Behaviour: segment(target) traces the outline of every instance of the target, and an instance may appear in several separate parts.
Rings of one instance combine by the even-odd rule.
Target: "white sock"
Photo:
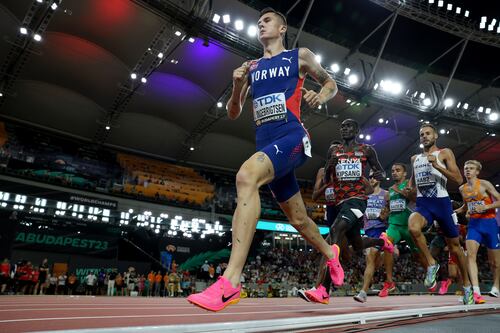
[[[495,293],[499,293],[499,289],[493,286],[491,290],[491,292]]]
[[[473,286],[473,290],[475,294],[476,293],[480,295],[481,294],[480,289],[480,287],[478,286]]]

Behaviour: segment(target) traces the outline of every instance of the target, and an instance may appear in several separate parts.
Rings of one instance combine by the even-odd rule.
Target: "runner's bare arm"
[[[227,103],[226,107],[229,119],[233,120],[237,119],[240,115],[249,90],[248,77],[249,69],[250,65],[249,62],[244,62],[240,67],[236,68],[233,72],[233,84],[232,93],[230,98]]]
[[[303,98],[311,108],[315,108],[322,104],[323,104],[335,96],[338,90],[337,86],[335,82],[321,65],[316,61],[314,53],[306,48],[299,48],[299,63],[301,75],[304,76],[307,74],[311,75],[322,87],[319,93],[316,93],[315,91],[302,88],[303,94]]]
[[[373,173],[374,178],[378,180],[379,181],[383,181],[385,176],[385,172],[382,167],[378,159],[377,153],[376,152],[373,148],[372,146],[368,146],[367,153],[367,160]]]
[[[328,185],[329,184],[324,182],[324,168],[320,168],[317,173],[314,187],[312,196],[312,200],[316,202],[325,191],[325,190]]]
[[[454,182],[458,185],[463,184],[463,178],[459,169],[456,163],[455,157],[453,153],[450,149],[446,148],[440,152],[438,158],[441,157],[446,166],[446,169],[438,165],[436,157],[433,155],[428,155],[427,157],[432,166],[440,172],[449,180]]]
[[[488,195],[492,196],[495,200],[492,204],[486,205],[485,206],[486,210],[500,208],[500,194],[490,182],[486,180],[481,180],[481,186],[484,186]]]

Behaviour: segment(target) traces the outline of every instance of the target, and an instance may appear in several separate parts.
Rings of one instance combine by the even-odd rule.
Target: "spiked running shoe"
[[[365,303],[367,300],[367,296],[366,292],[362,291],[361,290],[358,294],[353,297],[354,300],[361,303]]]
[[[436,281],[438,270],[439,272],[440,265],[436,263],[435,265],[428,266],[427,271],[427,273],[424,282],[425,288],[426,286],[429,290],[435,287],[437,283]]]
[[[394,252],[394,246],[390,240],[389,239],[386,233],[384,232],[385,233],[381,233],[380,237],[378,237],[384,241],[384,245],[381,249],[385,252],[392,253]]]
[[[467,289],[465,287],[464,289],[463,304],[466,305],[470,305],[475,304],[474,294],[472,289],[471,287]]]
[[[482,304],[486,302],[480,294],[474,292],[473,295],[475,305],[476,304]]]
[[[332,246],[332,250],[334,254],[334,258],[328,260],[326,264],[329,269],[330,276],[333,284],[335,286],[341,286],[343,285],[344,277],[344,271],[340,263],[339,259],[340,249],[338,245],[334,244]]]
[[[300,289],[297,294],[298,294],[298,296],[307,302],[311,302],[308,298],[306,294],[306,290],[304,289]],[[317,289],[314,287],[310,290],[313,291]]]
[[[448,291],[449,287],[452,283],[452,281],[451,279],[447,279],[440,282],[440,286],[438,294],[441,295],[445,295]]]
[[[381,297],[386,297],[390,294],[388,293],[391,292],[395,290],[396,289],[396,285],[395,282],[384,282],[384,285],[382,289],[379,293],[378,296]]]
[[[224,277],[219,277],[217,281],[202,292],[190,295],[187,299],[189,302],[204,309],[215,312],[222,310],[229,305],[238,303],[240,299],[241,284],[236,288],[232,287],[231,283]]]
[[[312,302],[324,304],[329,304],[330,295],[326,292],[326,288],[322,285],[319,286],[319,287],[314,290],[309,290],[305,292],[306,297]]]

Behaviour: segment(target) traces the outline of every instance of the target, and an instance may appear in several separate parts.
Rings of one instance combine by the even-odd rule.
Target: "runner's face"
[[[341,123],[340,130],[341,138],[344,139],[354,139],[358,131],[358,128],[356,124],[350,121],[345,121]]]
[[[429,148],[435,145],[437,139],[437,135],[433,128],[429,127],[424,127],[420,129],[420,143],[424,145],[425,148]]]
[[[370,185],[373,187],[375,187],[379,186],[380,182],[376,179],[372,176],[374,175],[370,175],[369,178]]]
[[[403,167],[399,165],[393,165],[391,169],[391,171],[392,179],[395,181],[399,181],[406,178],[406,172],[405,172]]]
[[[277,14],[270,12],[263,15],[259,20],[257,24],[258,26],[258,39],[262,42],[266,40],[280,38],[282,33],[286,32],[286,27],[282,23]]]
[[[465,164],[464,167],[464,174],[467,179],[470,179],[478,176],[479,175],[479,171],[475,165],[471,164]]]

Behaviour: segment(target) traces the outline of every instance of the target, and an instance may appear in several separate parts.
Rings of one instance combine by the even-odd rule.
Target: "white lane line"
[[[92,306],[92,304],[80,304],[79,307],[71,307],[65,306],[64,308],[58,307],[52,308],[48,307],[40,308],[32,308],[28,307],[22,308],[0,309],[0,312],[35,311],[62,311],[85,310],[143,310],[147,311],[151,310],[162,309],[168,310],[175,309],[196,309],[191,305],[173,305],[149,307],[150,306],[132,307],[123,306],[119,307],[101,307],[107,304],[96,304],[99,306]],[[291,308],[298,307],[302,308],[309,305],[305,304],[275,305],[268,305],[269,307],[276,308]],[[241,308],[251,308],[256,306],[260,308],[268,306],[256,303],[254,304],[240,304],[236,307]],[[431,306],[437,303],[420,303],[405,303],[404,302],[404,307],[412,305],[424,305]],[[388,305],[374,305],[366,304],[365,306],[359,305],[358,308],[371,308],[379,306],[386,307],[391,307]],[[439,303],[439,306],[455,305],[455,303]],[[317,309],[328,309],[328,305],[324,305]],[[344,309],[337,304],[335,309]],[[394,307],[401,307],[402,305],[394,305]],[[90,307],[81,307],[86,305]]]
[[[221,313],[181,314],[150,315],[137,315],[115,316],[92,316],[70,317],[35,318],[15,319],[4,320],[0,320],[0,323],[22,322],[35,321],[71,320],[94,319],[113,319],[136,318],[145,318],[168,317],[182,317],[205,316],[219,316],[238,315],[236,316],[245,315],[261,314],[282,313],[290,313],[290,311],[282,310],[276,311],[264,311],[242,312],[225,312]],[[315,310],[330,311],[335,311],[338,309],[313,308],[313,309],[293,311],[296,312],[310,312]],[[352,310],[353,309],[358,309],[358,307],[354,307],[350,308],[342,308],[343,310],[346,309]]]

